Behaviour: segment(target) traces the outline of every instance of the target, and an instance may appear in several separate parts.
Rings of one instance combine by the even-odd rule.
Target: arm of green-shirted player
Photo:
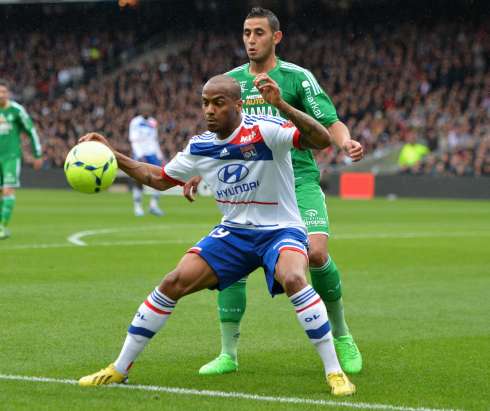
[[[97,133],[88,133],[79,139],[79,143],[86,141],[97,141],[102,143],[109,147],[113,152],[116,158],[118,165],[118,167],[131,177],[140,183],[161,191],[164,191],[176,185],[163,177],[161,167],[137,161],[118,152],[112,148],[105,137]]]
[[[328,130],[313,117],[295,108],[287,103],[281,96],[281,92],[277,83],[265,73],[257,75],[254,81],[255,86],[261,94],[265,101],[279,109],[294,125],[301,132],[300,144],[302,148],[323,149],[330,145],[331,138]]]
[[[329,96],[324,92],[311,72],[305,70],[298,78],[297,92],[306,113],[313,117],[326,127],[330,134],[332,143],[340,149],[354,161],[358,161],[362,159],[364,155],[363,149],[360,143],[352,139],[349,131],[347,127],[343,122],[339,120],[334,106]]]
[[[23,131],[28,135],[30,140],[32,152],[35,159],[34,160],[33,165],[36,170],[40,169],[42,166],[42,150],[39,137],[35,127],[32,120],[23,107],[22,106],[19,115],[20,120]]]
[[[326,127],[330,134],[332,142],[354,161],[354,162],[359,161],[363,158],[364,154],[363,148],[361,144],[351,138],[350,133],[346,125],[342,121],[338,120],[329,126]]]

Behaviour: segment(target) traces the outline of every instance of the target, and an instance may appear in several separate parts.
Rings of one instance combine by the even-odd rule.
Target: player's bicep
[[[195,167],[195,161],[194,156],[191,155],[188,146],[184,151],[180,152],[169,162],[162,168],[161,174],[163,178],[174,185],[184,185],[186,181],[196,174]]]

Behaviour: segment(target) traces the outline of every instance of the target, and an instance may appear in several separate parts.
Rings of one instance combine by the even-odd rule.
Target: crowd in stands
[[[66,88],[80,83],[90,78],[103,74],[104,67],[123,53],[135,47],[134,32],[98,32],[89,34],[73,33],[51,33],[34,31],[30,33],[20,32],[8,32],[1,35],[4,42],[3,46],[0,50],[0,78],[7,80],[11,83],[16,97],[25,103],[37,98],[50,101],[55,97],[57,92]]]
[[[374,154],[415,140],[428,148],[428,153],[413,164],[401,166],[401,172],[416,174],[449,175],[490,175],[490,70],[490,41],[488,27],[461,23],[441,22],[424,27],[406,23],[393,30],[375,27],[368,32],[352,34],[349,27],[317,30],[311,33],[294,28],[287,30],[277,53],[281,58],[310,69],[333,100],[340,118],[347,124],[353,137],[360,141],[368,154]],[[239,33],[212,34],[197,32],[190,36],[191,41],[176,54],[127,67],[111,75],[97,76],[99,62],[121,52],[132,44],[126,35],[122,44],[120,38],[103,33],[96,37],[68,35],[61,38],[32,34],[24,38],[11,37],[0,51],[0,77],[8,73],[21,93],[20,98],[34,119],[44,144],[46,163],[51,166],[61,166],[67,151],[87,131],[103,131],[120,151],[129,152],[127,138],[129,121],[138,112],[138,104],[144,101],[151,102],[155,108],[155,116],[159,123],[163,150],[168,159],[182,148],[189,136],[203,130],[200,108],[200,89],[204,81],[212,75],[224,72],[247,61]],[[347,164],[349,159],[332,147],[317,154],[317,160],[323,171]]]

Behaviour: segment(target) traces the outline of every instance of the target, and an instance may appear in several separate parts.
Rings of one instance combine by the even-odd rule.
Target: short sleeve
[[[300,132],[291,121],[276,117],[264,117],[260,122],[260,130],[263,138],[267,146],[274,152],[285,153],[294,148],[300,149]]]
[[[303,106],[304,111],[323,125],[327,127],[331,125],[339,120],[336,110],[330,98],[320,86],[313,74],[307,70],[304,70],[297,74],[297,91]]]
[[[190,146],[188,145],[184,150],[180,152],[167,163],[162,169],[162,177],[176,185],[184,185],[186,181],[190,179],[192,176],[196,175],[195,170],[195,160],[194,156],[190,154]]]

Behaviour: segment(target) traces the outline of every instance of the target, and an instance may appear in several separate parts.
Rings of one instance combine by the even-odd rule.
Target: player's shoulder
[[[250,127],[256,125],[261,125],[274,124],[281,125],[286,124],[287,120],[280,117],[265,115],[254,115],[244,114],[243,121],[244,125]]]
[[[130,120],[130,124],[134,124],[138,123],[141,120],[142,116],[140,115],[138,115],[134,117]]]
[[[282,61],[280,63],[280,69],[282,73],[285,73],[294,78],[303,88],[307,88],[311,87],[315,95],[321,93],[322,89],[317,80],[311,71],[305,68],[290,62]]]
[[[26,113],[24,106],[17,102],[12,100],[9,100],[10,107],[16,111],[24,113]]]
[[[259,130],[261,135],[265,138],[268,138],[268,136],[276,135],[279,129],[287,127],[290,122],[289,120],[280,117],[265,115],[244,115],[243,122],[243,127],[246,129]]]
[[[203,132],[203,133],[192,136],[189,140],[189,145],[191,145],[199,143],[207,143],[211,142],[216,138],[216,134],[212,132],[208,131]]]
[[[236,67],[225,73],[225,75],[227,75],[231,77],[236,77],[241,75],[242,74],[247,72],[248,71],[249,63],[246,63],[242,65],[237,67]]]

